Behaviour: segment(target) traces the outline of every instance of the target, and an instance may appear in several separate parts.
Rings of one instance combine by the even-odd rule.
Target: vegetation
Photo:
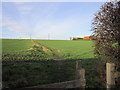
[[[63,57],[67,59],[83,59],[90,58],[94,58],[93,51],[93,46],[92,48],[93,42],[90,40],[76,40],[78,41],[74,40],[76,41],[66,40],[35,40],[38,42],[46,46],[47,47],[51,48],[53,50],[58,54],[59,54],[60,57]]]
[[[25,52],[35,44],[28,39],[2,39],[2,53],[5,54],[25,54],[27,53]]]
[[[82,40],[84,38],[76,38],[74,36],[72,40]]]
[[[88,40],[71,41],[67,40],[31,40],[33,41],[29,40],[17,40],[3,39],[2,42],[3,46],[2,57],[3,55],[2,59],[5,60],[33,60],[50,59],[78,59],[91,58],[95,57],[93,55],[93,50],[92,43],[93,45],[92,41]]]
[[[120,49],[120,1],[116,2],[108,2],[103,5],[100,10],[96,13],[93,23],[93,35],[92,37],[95,43],[95,54],[99,59],[100,62],[114,62],[116,64],[117,68],[117,70],[120,70],[120,51],[119,53]],[[103,71],[101,71],[102,74],[100,75],[103,75]],[[104,69],[103,67],[102,69]]]
[[[74,60],[67,62],[69,61],[60,61],[61,65],[59,65],[59,62],[53,60],[51,61],[42,61],[44,60],[40,61],[41,60],[37,61],[27,61],[29,62],[23,61],[19,62],[11,61],[3,62],[3,65],[2,72],[3,70],[2,74],[3,74],[2,78],[3,82],[2,81],[3,87],[4,88],[18,88],[34,86],[43,84],[47,84],[52,83],[64,81],[73,80],[75,79],[75,62]]]
[[[11,60],[12,61],[17,60],[21,61],[19,60],[40,60],[44,58],[44,60],[47,60],[48,55],[49,57],[49,52],[47,53],[44,52],[40,46],[36,45],[36,43],[31,40],[27,39],[20,39],[22,40],[18,39],[3,39],[2,42],[3,47],[2,48],[2,59],[3,61],[7,60],[7,61]]]
[[[94,32],[93,37],[95,40],[95,54],[101,58],[105,59],[106,60],[117,61],[120,59],[120,56],[118,52],[119,52],[120,48],[120,25],[119,27],[120,23],[120,2],[109,2],[105,4],[101,7],[101,9],[95,16],[93,24],[93,30]]]
[[[74,80],[75,78],[75,65],[76,65],[75,61],[78,59],[82,59],[81,66],[82,67],[86,69],[86,74],[87,86],[85,87],[98,87],[98,85],[96,77],[91,77],[92,75],[96,75],[97,77],[96,65],[96,61],[95,60],[92,52],[93,50],[92,43],[93,45],[92,41],[88,40],[81,40],[77,41],[67,40],[17,40],[3,39],[2,42],[4,47],[2,53],[3,51],[2,57],[3,61],[2,65],[3,73],[2,72],[3,78],[3,88],[18,88],[32,86],[57,82],[70,80]],[[64,62],[64,64],[59,63],[61,62]]]

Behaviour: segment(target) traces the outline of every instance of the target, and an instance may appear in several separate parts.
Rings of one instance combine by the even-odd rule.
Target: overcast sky
[[[70,2],[28,2],[22,2],[24,3],[18,2],[4,2],[2,5],[2,25],[1,23],[2,29],[2,38],[30,38],[30,33],[32,38],[44,39],[48,39],[48,37],[51,39],[68,39],[71,37],[81,37],[91,35],[91,23],[95,13],[97,12],[104,3],[105,2],[74,2],[76,3]]]

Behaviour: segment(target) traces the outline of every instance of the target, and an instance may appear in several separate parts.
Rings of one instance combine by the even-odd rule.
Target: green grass
[[[27,49],[31,48],[34,44],[34,43],[30,41],[32,40],[26,39],[2,39],[2,53],[4,54],[8,53],[6,54],[10,53],[8,54],[23,54],[24,53],[25,54],[27,50]]]
[[[67,58],[78,59],[85,58],[83,59],[88,58],[94,58],[93,52],[93,48],[92,45],[93,47],[93,42],[90,40],[73,40],[75,41],[71,40],[72,41],[68,40],[35,40],[38,42],[48,47],[57,51],[58,51],[59,56]]]
[[[3,39],[2,42],[2,53],[5,54],[10,54],[6,56],[9,57],[10,57],[11,54],[13,58],[15,56],[18,60],[18,56],[17,58],[16,54],[25,55],[29,55],[28,54],[37,56],[39,55],[42,59],[42,57],[46,59],[46,58],[49,59],[51,57],[62,57],[62,59],[81,59],[94,58],[93,51],[93,42],[90,40],[35,40],[35,42],[37,42],[52,50],[52,52],[45,52],[41,50],[42,48],[37,46],[33,46],[35,45],[35,43],[28,39]],[[30,58],[31,61],[31,59],[30,57],[27,56],[27,57],[25,56],[28,61],[29,58]],[[30,48],[34,48],[34,50],[27,50]],[[39,56],[38,59],[40,59]],[[25,57],[23,56],[21,56],[23,57]],[[21,59],[20,57],[19,59]]]

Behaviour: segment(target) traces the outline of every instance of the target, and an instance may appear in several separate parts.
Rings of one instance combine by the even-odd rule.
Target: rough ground
[[[34,46],[41,47],[43,51],[43,52],[47,53],[48,52],[52,53],[54,56],[52,57],[48,57],[51,59],[63,59],[65,57],[60,57],[59,54],[60,50],[52,50],[52,49],[45,46],[40,43],[39,43],[34,40],[31,41],[36,45]],[[34,48],[30,48],[27,50],[34,50]]]

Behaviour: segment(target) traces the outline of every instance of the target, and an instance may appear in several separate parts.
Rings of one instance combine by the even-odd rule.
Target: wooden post
[[[106,76],[107,86],[106,87],[110,89],[110,88],[114,88],[115,86],[115,79],[114,75],[115,71],[115,64],[113,63],[106,63]]]
[[[80,80],[80,84],[81,88],[83,88],[84,89],[86,85],[85,74],[85,69],[81,69],[79,70]]]
[[[86,84],[85,75],[85,69],[80,68],[80,60],[77,60],[76,63],[76,79],[79,79],[80,81],[79,85],[80,83],[80,88],[86,89],[85,88]]]

